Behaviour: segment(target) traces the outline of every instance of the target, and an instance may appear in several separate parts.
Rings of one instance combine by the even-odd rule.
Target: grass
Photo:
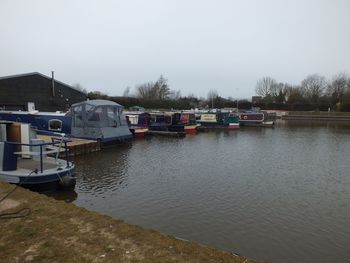
[[[19,188],[8,198],[17,201],[17,207],[8,208],[5,212],[14,211],[27,206],[31,209],[31,214],[24,218],[0,219],[0,254],[1,262],[22,262],[26,261],[37,262],[140,262],[197,262],[230,262],[234,263],[243,262],[247,263],[260,262],[227,253],[210,247],[202,246],[194,242],[181,241],[171,236],[166,236],[154,230],[146,230],[141,227],[128,224],[122,221],[81,208],[24,189]],[[0,198],[15,186],[0,182]],[[0,202],[0,212],[2,204]]]

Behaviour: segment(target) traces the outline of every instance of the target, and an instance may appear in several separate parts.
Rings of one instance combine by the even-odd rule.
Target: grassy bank
[[[166,236],[152,230],[146,230],[139,226],[131,225],[116,219],[80,208],[62,201],[58,201],[41,194],[31,192],[22,188],[18,189],[0,204],[0,214],[16,211],[23,208],[29,208],[31,213],[20,218],[0,219],[0,256],[1,262],[119,262],[235,262],[258,262],[239,256],[229,254],[209,247],[201,246],[196,243],[178,240],[171,236]],[[0,181],[0,199],[15,186]],[[29,210],[23,210],[24,215]]]

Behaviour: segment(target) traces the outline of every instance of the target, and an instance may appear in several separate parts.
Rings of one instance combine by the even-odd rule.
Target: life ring
[[[243,118],[245,121],[247,118],[246,114]]]

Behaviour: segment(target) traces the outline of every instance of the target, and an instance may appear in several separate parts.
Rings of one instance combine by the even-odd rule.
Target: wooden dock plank
[[[70,142],[67,142],[68,152],[69,156],[74,156],[102,150],[101,149],[100,144],[98,141],[84,139],[76,138],[69,138]],[[52,142],[52,138],[55,138],[60,139],[60,137],[44,135],[38,135],[37,137],[47,143],[48,143]],[[61,153],[60,156],[64,157],[64,153]]]

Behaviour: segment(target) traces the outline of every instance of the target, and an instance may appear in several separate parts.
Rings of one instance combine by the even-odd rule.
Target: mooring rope
[[[15,212],[4,213],[0,213],[0,219],[7,219],[18,218],[27,216],[31,213],[31,209],[29,208],[23,208]],[[6,199],[20,186],[27,181],[32,174],[38,172],[38,169],[35,169],[28,174],[27,178],[18,184],[11,190],[0,199],[0,204]],[[23,211],[26,211],[24,214]]]

